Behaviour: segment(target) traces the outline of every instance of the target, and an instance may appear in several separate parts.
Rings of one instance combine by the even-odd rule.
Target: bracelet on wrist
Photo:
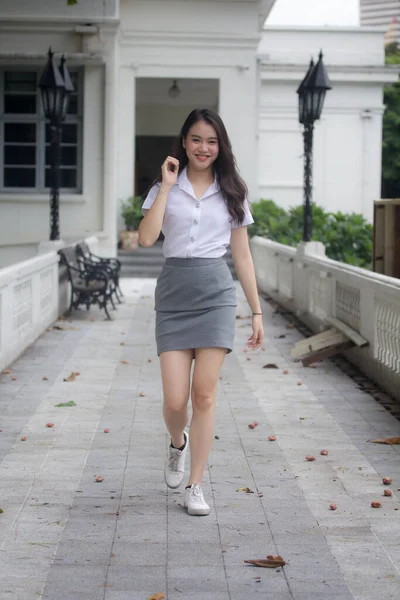
[[[167,196],[168,196],[168,192],[167,192],[160,187],[159,189],[159,193],[160,192],[166,195]]]
[[[252,315],[261,315],[264,313],[260,312],[253,312]]]

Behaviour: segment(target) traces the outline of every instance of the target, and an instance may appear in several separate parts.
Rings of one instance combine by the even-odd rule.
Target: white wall
[[[125,171],[133,162],[134,148],[130,141],[132,117],[136,100],[136,85],[131,81],[140,78],[159,78],[185,80],[210,79],[219,80],[219,112],[226,125],[241,172],[249,186],[252,199],[256,198],[257,164],[257,69],[255,53],[259,38],[258,29],[258,2],[191,2],[179,1],[166,3],[159,0],[139,0],[133,3],[126,0],[121,3],[121,17],[122,29],[120,37],[121,83],[118,117],[121,123],[126,123],[129,135],[119,136],[119,154],[125,157],[119,168],[118,180],[125,183],[119,186],[121,195],[127,184],[131,184],[130,176]],[[121,90],[129,90],[134,104],[130,107]]]
[[[398,75],[384,68],[383,37],[381,32],[351,28],[301,29],[267,27],[264,32],[258,51],[261,69],[260,114],[259,197],[272,199],[285,208],[303,203],[303,146],[302,129],[298,122],[298,100],[297,89],[306,72],[311,54],[317,59],[320,48],[324,53],[324,59],[333,89],[327,92],[321,120],[315,126],[313,161],[313,201],[328,210],[361,213],[371,222],[373,217],[373,202],[380,197],[382,116],[383,112],[383,84],[395,81]]]
[[[118,16],[118,12],[119,0],[80,0],[75,6],[67,6],[67,0],[14,0],[10,2],[3,0],[0,4],[0,18],[30,18],[35,19],[40,18],[42,21],[47,19],[64,20],[72,20],[81,19],[93,21],[114,18]]]

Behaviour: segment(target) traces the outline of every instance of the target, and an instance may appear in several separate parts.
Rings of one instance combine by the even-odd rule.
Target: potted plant
[[[140,196],[132,196],[122,202],[121,209],[121,215],[125,223],[126,230],[120,232],[121,244],[121,249],[126,250],[137,250],[139,237],[138,232],[139,225],[143,217],[142,210],[143,198]]]

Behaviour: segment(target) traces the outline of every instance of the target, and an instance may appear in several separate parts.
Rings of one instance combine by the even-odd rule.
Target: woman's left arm
[[[232,228],[231,235],[231,248],[233,261],[239,280],[252,313],[262,313],[257,288],[254,265],[249,245],[247,227],[242,225],[242,227]],[[252,322],[253,334],[248,340],[247,345],[255,350],[263,345],[264,337],[262,315],[252,315]]]

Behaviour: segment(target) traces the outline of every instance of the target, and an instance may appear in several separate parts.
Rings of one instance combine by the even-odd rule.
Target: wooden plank
[[[326,320],[327,322],[341,332],[350,340],[354,342],[354,344],[361,348],[369,345],[369,342],[358,333],[346,324],[339,320],[333,317],[328,317]]]
[[[319,334],[300,341],[291,349],[291,357],[295,359],[304,357],[311,353],[319,351],[329,347],[338,345],[346,342],[348,339],[345,335],[333,328]]]
[[[328,358],[346,350],[350,349],[354,347],[354,343],[348,339],[346,342],[333,346],[324,349],[316,352],[311,353],[301,360],[304,367],[308,367],[311,363]]]

